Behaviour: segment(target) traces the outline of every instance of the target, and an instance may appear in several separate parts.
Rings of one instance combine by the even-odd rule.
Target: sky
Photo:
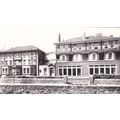
[[[120,32],[119,23],[120,20],[116,11],[119,11],[119,5],[117,2],[111,1],[107,1],[99,0],[101,1],[93,0],[73,0],[70,1],[66,0],[19,0],[21,1],[13,0],[3,0],[5,1],[0,1],[0,50],[18,46],[31,45],[38,47],[42,50],[46,52],[48,52],[55,51],[55,47],[54,45],[58,40],[58,36],[59,32],[61,34],[61,38],[65,40],[70,38],[83,36],[83,33],[86,32],[86,35],[93,35],[102,31],[103,35],[109,35],[120,36]],[[115,6],[113,10],[113,5],[117,5]],[[99,27],[97,28],[92,28],[94,27]],[[107,27],[108,28],[103,28],[103,27]]]

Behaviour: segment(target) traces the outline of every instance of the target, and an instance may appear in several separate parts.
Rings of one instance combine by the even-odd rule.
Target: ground
[[[120,92],[120,86],[85,86],[79,85],[63,86],[52,86],[48,85],[50,86],[38,85],[0,85],[0,93],[3,94],[119,94]]]

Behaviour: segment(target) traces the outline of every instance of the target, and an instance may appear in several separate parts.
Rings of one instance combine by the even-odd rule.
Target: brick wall
[[[58,76],[58,66],[74,66],[81,65],[82,69],[82,77],[89,77],[89,65],[109,65],[114,64],[112,65],[117,65],[117,74],[120,74],[120,61],[118,60],[105,60],[107,61],[103,60],[99,60],[101,61],[84,61],[70,62],[57,62],[56,65],[56,76]]]

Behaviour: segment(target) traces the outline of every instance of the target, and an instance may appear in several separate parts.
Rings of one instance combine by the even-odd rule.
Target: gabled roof
[[[2,51],[3,52],[18,52],[31,51],[35,51],[40,50],[38,51],[44,52],[42,51],[38,48],[37,47],[30,45],[32,46],[21,46],[12,48]]]
[[[88,37],[83,38],[85,37],[77,37],[70,39],[62,41],[58,43],[55,43],[55,45],[64,44],[72,44],[79,43],[92,42],[98,42],[102,40],[103,41],[117,40],[119,39],[120,41],[120,37],[116,37],[104,36],[86,36]]]

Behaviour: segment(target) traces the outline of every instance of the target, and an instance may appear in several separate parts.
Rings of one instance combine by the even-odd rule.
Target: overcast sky
[[[61,33],[62,40],[63,39],[69,39],[69,38],[82,36],[85,31],[87,36],[88,35],[93,35],[96,33],[101,32],[105,35],[109,35],[113,34],[115,36],[120,36],[120,28],[80,28],[83,27],[119,27],[119,22],[120,20],[116,11],[119,11],[119,3],[113,1],[109,1],[109,6],[107,0],[106,1],[100,0],[101,1],[93,0],[89,0],[91,1],[85,0],[39,0],[19,0],[21,1],[15,0],[4,0],[0,1],[0,49],[6,49],[11,47],[27,45],[33,45],[38,47],[42,50],[46,52],[53,51],[55,50],[55,46],[53,45],[58,39],[58,34]],[[112,5],[115,5],[114,9],[113,9]]]

